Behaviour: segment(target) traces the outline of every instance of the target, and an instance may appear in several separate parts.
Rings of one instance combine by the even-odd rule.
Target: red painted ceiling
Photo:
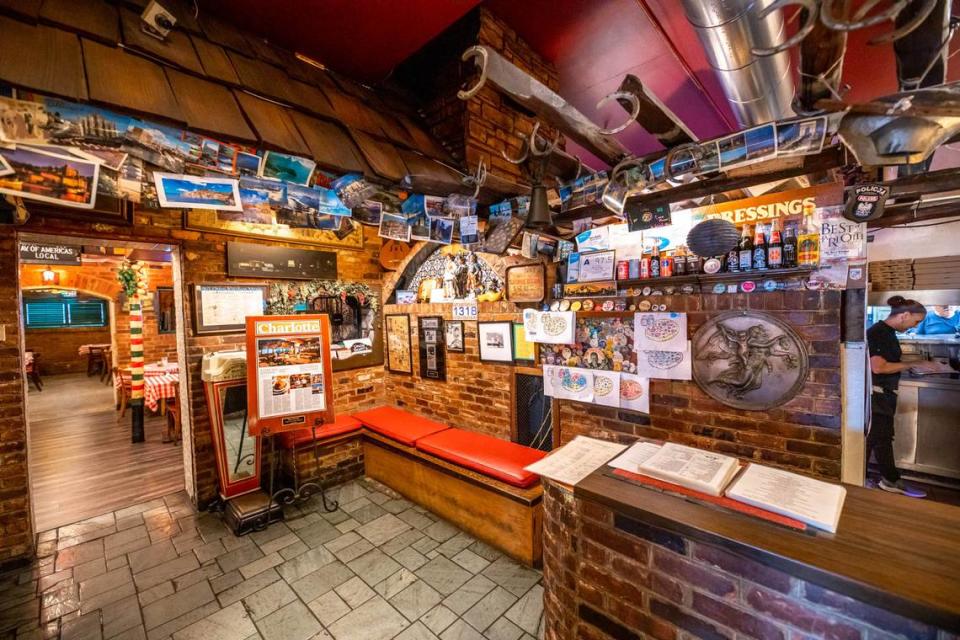
[[[599,99],[617,88],[625,73],[633,73],[688,125],[699,138],[716,136],[737,127],[728,104],[678,0],[485,0],[484,5],[510,25],[559,70],[561,95],[596,122],[603,124],[621,123],[625,113],[614,103],[599,111],[594,107]],[[211,11],[277,43],[303,53],[348,76],[373,83],[388,77],[393,68],[478,4],[481,0],[275,0],[269,4],[254,0],[200,0],[201,11]],[[895,64],[891,46],[869,47],[865,41],[879,29],[889,29],[889,24],[850,34],[843,79],[852,87],[846,98],[859,101],[896,91]],[[636,154],[646,154],[659,148],[657,141],[634,123],[618,137]],[[950,80],[960,79],[960,65],[952,65]],[[580,155],[589,162],[589,153]]]

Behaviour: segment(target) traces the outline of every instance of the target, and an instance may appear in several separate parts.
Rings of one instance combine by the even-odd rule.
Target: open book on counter
[[[653,478],[712,496],[724,496],[735,501],[785,516],[830,532],[836,531],[846,492],[844,487],[786,471],[756,464],[747,464],[741,473],[741,462],[736,458],[672,443],[660,445],[649,442],[638,442],[609,463],[610,466]]]

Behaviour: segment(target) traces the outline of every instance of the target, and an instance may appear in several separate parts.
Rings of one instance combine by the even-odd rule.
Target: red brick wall
[[[798,579],[780,571],[714,546],[643,524],[634,535],[613,527],[613,511],[596,503],[576,498],[568,491],[546,481],[544,500],[544,545],[545,639],[550,640],[593,640],[655,638],[659,640],[761,638],[765,640],[800,640],[808,638],[827,638],[837,640],[871,640],[875,638],[938,639],[938,630]]]
[[[106,344],[111,342],[111,335],[109,327],[92,329],[33,329],[25,331],[26,348],[38,353],[39,370],[42,376],[69,373],[86,372],[88,364],[87,356],[79,356],[78,349],[83,344]]]

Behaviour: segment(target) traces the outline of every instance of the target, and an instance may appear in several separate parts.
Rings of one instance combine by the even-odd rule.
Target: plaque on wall
[[[335,252],[321,251],[237,242],[227,242],[227,274],[236,277],[267,278],[272,279],[337,280],[337,261]]]
[[[441,381],[445,381],[446,377],[445,364],[445,343],[444,322],[441,316],[424,316],[419,318],[418,334],[419,338],[420,374],[422,378]]]
[[[542,302],[545,297],[546,289],[546,277],[545,266],[541,263],[525,265],[517,265],[506,268],[505,277],[506,283],[505,288],[507,301],[521,303]]]
[[[808,355],[804,342],[790,326],[770,314],[753,311],[736,311],[721,314],[706,322],[697,332],[692,341],[693,356],[692,377],[706,393],[720,402],[739,409],[754,410],[765,410],[788,403],[802,388],[808,374]]]
[[[29,242],[21,240],[19,244],[20,256],[20,262],[24,264],[54,264],[81,265],[81,247],[72,245],[49,244],[34,242]]]
[[[410,329],[410,316],[406,314],[385,314],[384,319],[385,325],[384,329],[387,347],[386,366],[387,370],[393,373],[399,373],[413,375]]]

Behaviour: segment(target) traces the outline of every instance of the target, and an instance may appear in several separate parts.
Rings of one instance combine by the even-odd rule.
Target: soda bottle
[[[779,269],[783,267],[783,249],[779,219],[774,219],[771,226],[770,237],[770,241],[767,250],[767,266],[771,269]]]
[[[753,262],[752,266],[754,270],[767,270],[767,244],[765,235],[763,225],[757,223],[753,243]]]
[[[657,278],[661,277],[661,265],[659,244],[655,243],[652,248],[650,267],[650,278]]]
[[[744,225],[740,240],[738,244],[738,260],[739,270],[744,271],[748,271],[752,269],[753,255],[753,241],[750,234],[750,229],[749,225]]]
[[[818,266],[820,257],[819,236],[819,231],[816,227],[813,221],[813,214],[815,208],[812,204],[804,207],[804,213],[803,222],[798,235],[798,262],[800,266]]]
[[[795,268],[797,265],[797,229],[795,223],[790,223],[785,226],[783,234],[783,268]]]

